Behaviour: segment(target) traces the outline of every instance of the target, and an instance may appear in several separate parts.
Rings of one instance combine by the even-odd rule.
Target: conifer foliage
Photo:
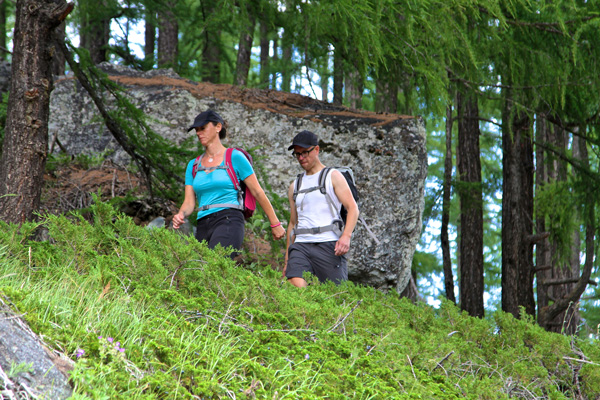
[[[437,274],[457,275],[460,306],[473,315],[484,316],[483,307],[500,308],[519,318],[523,310],[549,330],[572,333],[580,331],[586,319],[590,327],[600,323],[600,316],[592,311],[599,297],[589,285],[597,280],[596,239],[598,228],[597,214],[600,173],[598,168],[600,88],[599,0],[531,0],[423,0],[415,1],[327,0],[323,1],[219,0],[156,0],[102,1],[102,13],[90,13],[90,0],[81,1],[66,29],[82,38],[79,51],[88,51],[94,62],[104,59],[142,69],[168,66],[189,79],[300,92],[349,106],[387,112],[424,115],[427,121],[431,164],[426,221],[440,219],[444,155],[457,158],[444,164],[457,171],[447,171],[444,213],[445,269],[439,256],[416,254],[414,272],[424,292]],[[2,163],[0,196],[22,193],[32,212],[40,191],[23,189],[39,186],[46,143],[44,117],[35,118],[41,122],[29,152],[19,156],[30,165]],[[148,151],[138,139],[147,134],[142,119],[126,113],[104,117],[122,124],[125,142],[139,169],[146,174],[148,185],[177,175],[157,159],[177,155],[176,148],[165,153]],[[14,128],[10,106],[3,151],[10,158],[22,139],[13,132],[29,132],[26,127]],[[21,222],[30,216],[12,212],[18,198],[2,197],[0,211],[3,220]],[[8,174],[22,166],[37,175],[37,181],[18,187],[7,187],[14,181]],[[33,86],[16,78],[12,101],[24,110],[31,101],[21,90],[30,90]],[[133,30],[143,25],[146,29],[143,57],[133,53]],[[20,21],[17,17],[12,64],[20,62]],[[58,1],[28,0],[17,4],[63,4]],[[453,276],[446,276],[446,292],[452,292]],[[495,293],[489,305],[483,302],[484,293]],[[86,74],[85,56],[78,57]],[[26,44],[37,50],[43,43]]]
[[[18,226],[0,222],[0,297],[37,332],[51,348],[58,349],[74,363],[70,379],[74,386],[74,398],[147,399],[202,398],[206,399],[285,398],[314,399],[509,399],[594,399],[600,391],[600,348],[592,341],[546,332],[529,317],[515,319],[511,314],[497,311],[490,320],[473,318],[448,301],[437,309],[345,281],[341,286],[313,282],[302,291],[282,281],[280,274],[269,266],[240,267],[226,256],[226,249],[209,250],[205,243],[184,240],[179,233],[162,228],[149,229],[135,225],[132,220],[96,199],[86,219],[80,214],[47,216],[41,221]],[[30,240],[30,234],[43,227],[53,243]]]

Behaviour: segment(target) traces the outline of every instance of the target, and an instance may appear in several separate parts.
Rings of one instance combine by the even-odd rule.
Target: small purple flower
[[[113,342],[113,338],[112,337],[108,337],[107,340],[110,344],[111,343]]]
[[[123,352],[121,353],[125,352],[125,349],[124,348],[119,348],[119,352]]]
[[[304,358],[306,359],[304,360],[308,360],[310,358],[309,354],[306,354]]]
[[[76,357],[78,358],[82,357],[85,353],[85,350],[81,349],[77,349],[76,353]]]
[[[103,337],[102,336],[98,336],[98,338],[100,341]]]

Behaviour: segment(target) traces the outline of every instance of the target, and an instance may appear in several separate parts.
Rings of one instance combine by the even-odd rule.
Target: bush
[[[0,293],[8,295],[35,332],[43,336],[50,347],[61,349],[76,362],[71,378],[75,386],[75,398],[202,398],[403,399],[592,398],[599,392],[600,356],[597,345],[544,331],[528,319],[516,320],[510,314],[497,313],[493,321],[471,318],[447,301],[438,310],[349,282],[339,285],[315,283],[303,290],[289,285],[267,265],[241,268],[228,258],[226,249],[209,250],[205,245],[166,229],[144,229],[104,202],[92,205],[92,223],[79,216],[45,216],[41,223],[18,227],[0,223]],[[29,239],[33,231],[46,227],[51,241],[37,243]]]

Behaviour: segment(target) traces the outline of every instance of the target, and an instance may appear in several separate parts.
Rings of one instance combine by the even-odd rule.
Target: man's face
[[[310,169],[310,166],[312,166],[316,160],[318,152],[318,144],[317,146],[313,146],[306,148],[298,146],[294,146],[294,150],[292,154],[298,161],[302,168],[306,170]]]

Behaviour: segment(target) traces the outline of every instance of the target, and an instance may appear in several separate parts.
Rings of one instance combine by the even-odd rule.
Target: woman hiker
[[[227,171],[225,164],[226,147],[220,141],[226,137],[226,124],[219,114],[211,109],[198,114],[188,131],[195,129],[197,136],[205,150],[196,171],[194,166],[196,159],[189,161],[186,169],[184,201],[177,214],[173,216],[173,228],[178,229],[198,206],[197,224],[195,237],[199,241],[206,240],[210,249],[219,244],[223,247],[231,246],[237,250],[241,250],[244,236],[244,218],[237,191]],[[277,240],[285,237],[285,231],[264,191],[260,185],[250,162],[241,151],[234,149],[231,155],[231,163],[239,181],[243,181],[265,213],[270,222],[273,238]],[[233,252],[231,256],[232,260],[238,253]]]

